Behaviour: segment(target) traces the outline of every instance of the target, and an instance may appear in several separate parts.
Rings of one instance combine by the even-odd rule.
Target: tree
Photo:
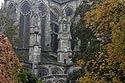
[[[15,48],[17,46],[20,41],[21,43],[21,40],[18,36],[18,26],[13,24],[15,23],[15,21],[11,19],[10,18],[3,15],[1,15],[0,18],[0,30],[1,34],[3,34],[7,36],[14,46]]]
[[[87,1],[84,1],[82,5],[79,6],[76,10],[74,18],[76,18],[80,17],[79,20],[80,21],[74,22],[73,20],[71,27],[72,27],[71,30],[73,39],[73,43],[77,46],[80,41],[80,47],[77,49],[80,49],[80,51],[74,51],[73,56],[71,57],[73,62],[76,63],[81,60],[83,61],[84,60],[85,62],[90,61],[90,60],[95,58],[95,56],[97,53],[100,47],[99,44],[100,46],[100,41],[98,41],[96,35],[95,37],[95,33],[91,31],[91,29],[85,27],[85,23],[84,25],[85,21],[83,19],[85,15],[84,14],[88,11],[90,10],[91,5],[89,5]],[[74,71],[68,75],[68,78],[67,83],[76,83],[78,80],[80,76],[84,76],[84,74],[85,70],[80,69],[76,71]]]
[[[77,52],[77,53],[75,52],[72,58],[72,61],[75,63],[78,61],[76,60],[83,59],[86,61],[90,60],[95,57],[96,54],[99,49],[99,45],[100,43],[97,39],[94,32],[91,31],[91,29],[85,27],[85,23],[84,25],[85,21],[82,19],[84,18],[84,14],[88,11],[89,11],[91,6],[86,3],[83,3],[83,4],[79,6],[76,10],[74,18],[78,18],[80,15],[80,18],[78,22],[76,23],[74,23],[74,20],[72,23],[71,30],[73,38],[73,42],[76,46],[77,45],[79,41],[80,43],[80,48],[79,46],[80,52],[81,53]]]
[[[81,69],[77,70],[75,70],[71,73],[68,75],[67,82],[65,83],[77,83],[77,82],[81,75],[82,77],[84,75],[84,71]]]
[[[19,82],[18,81],[18,75],[21,69],[21,66],[17,57],[10,42],[9,42],[8,38],[3,35],[0,35],[0,83],[21,83]]]
[[[0,35],[0,83],[43,83],[43,82],[39,80],[36,76],[29,71],[24,70],[19,62],[19,61],[16,54],[13,49],[13,47],[9,40],[6,36],[2,35]]]
[[[19,77],[21,82],[26,83],[45,83],[40,80],[39,79],[36,75],[32,74],[33,73],[27,70],[23,70],[19,73],[18,77]]]
[[[99,39],[103,40],[100,51],[99,51],[97,56],[96,54],[96,59],[90,61],[86,63],[78,61],[78,64],[81,65],[82,69],[86,70],[85,72],[85,76],[81,77],[79,80],[80,83],[124,83],[125,81],[125,69],[124,71],[125,63],[125,50],[124,52],[125,46],[125,39],[124,41],[125,35],[125,3],[124,5],[125,1],[123,0],[103,0],[102,2],[96,1],[95,2],[90,11],[87,12],[84,19],[86,23],[86,27],[92,29],[92,31],[96,33],[96,35],[100,35],[99,38]]]

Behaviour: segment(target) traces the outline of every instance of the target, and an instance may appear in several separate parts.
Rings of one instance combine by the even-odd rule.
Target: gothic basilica
[[[25,53],[24,58],[27,57],[26,62],[24,62],[24,66],[35,74],[39,76],[39,78],[47,83],[66,83],[66,81],[67,75],[75,69],[77,69],[77,67],[73,65],[73,64],[70,59],[70,56],[72,56],[72,51],[73,51],[71,42],[72,38],[70,29],[71,23],[71,19],[73,18],[76,8],[81,4],[82,0],[3,0],[5,1],[4,6],[4,8],[6,8],[9,17],[15,20],[15,25],[19,25],[19,36],[22,40],[22,41],[17,48],[17,50],[21,52],[18,54],[23,56],[23,53]]]

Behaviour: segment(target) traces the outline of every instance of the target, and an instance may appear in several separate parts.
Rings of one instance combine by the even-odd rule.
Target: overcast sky
[[[4,0],[0,0],[0,9],[2,4],[3,2],[4,4]]]

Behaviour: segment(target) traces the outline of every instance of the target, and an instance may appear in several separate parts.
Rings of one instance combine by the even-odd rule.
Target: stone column
[[[32,64],[32,72],[37,75],[38,73],[38,68],[37,70],[38,62],[40,62],[40,58],[41,60],[40,56],[41,52],[40,54],[41,47],[40,49],[40,34],[39,30],[40,32],[39,27],[39,18],[38,20],[39,16],[37,11],[32,17],[32,27],[33,25],[32,29],[32,33],[30,33],[34,36],[31,36],[31,38],[30,43],[31,41],[30,52],[33,54],[30,54],[29,59]]]

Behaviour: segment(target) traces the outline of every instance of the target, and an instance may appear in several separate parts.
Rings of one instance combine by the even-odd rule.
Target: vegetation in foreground
[[[0,35],[0,83],[43,83],[43,82],[39,80],[36,76],[31,73],[31,72],[23,70],[22,66],[20,64],[16,54],[13,49],[12,45],[7,37],[3,35]]]
[[[125,0],[96,0],[90,9],[87,13],[83,14],[82,12],[83,16],[81,16],[82,23],[83,25],[79,27],[76,27],[75,31],[76,30],[78,29],[80,31],[84,30],[84,26],[86,29],[90,29],[91,32],[94,33],[98,40],[100,41],[99,50],[96,51],[91,59],[86,60],[86,59],[83,58],[87,55],[86,54],[77,54],[77,56],[75,56],[76,63],[81,67],[81,69],[84,73],[77,78],[76,81],[77,79],[79,83],[124,83],[125,81],[125,40]],[[91,50],[88,56],[87,54],[88,57],[92,55],[91,52],[92,52]],[[86,49],[83,45],[81,49]],[[82,34],[86,35],[88,34],[83,34],[86,32],[81,32]],[[78,35],[75,37],[79,37],[79,33]],[[92,43],[95,45],[96,45],[97,41],[96,43]],[[86,40],[88,39],[86,36]],[[80,37],[82,38],[85,36]],[[80,38],[78,39],[82,40]],[[93,50],[95,50],[94,47]],[[90,45],[91,47],[91,42]],[[77,26],[79,26],[78,24]],[[83,50],[85,51],[87,50]]]

